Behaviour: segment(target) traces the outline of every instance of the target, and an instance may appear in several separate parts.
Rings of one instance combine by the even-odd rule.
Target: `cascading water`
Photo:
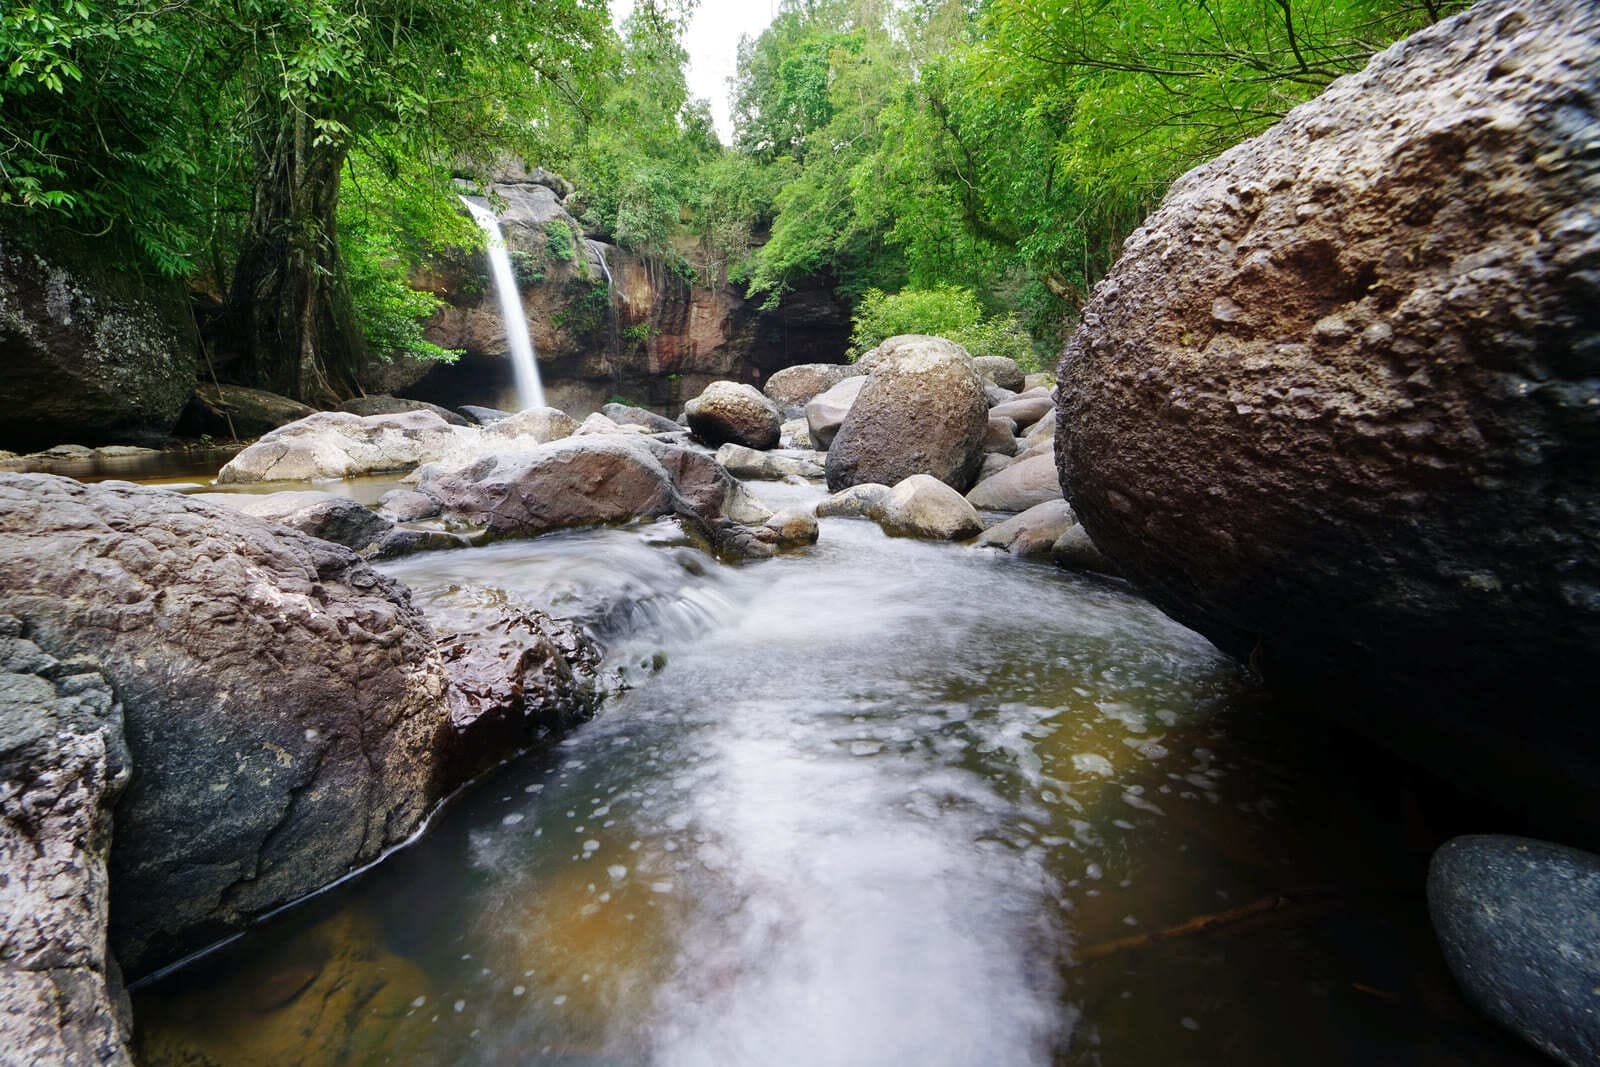
[[[487,249],[514,369],[519,407],[523,409],[546,406],[532,339],[523,309],[504,237],[495,214],[489,209],[463,196],[461,199],[474,219],[487,235]]]
[[[613,276],[607,260],[604,244],[594,239],[586,239],[585,244],[594,257],[598,262],[609,291],[613,289]]]

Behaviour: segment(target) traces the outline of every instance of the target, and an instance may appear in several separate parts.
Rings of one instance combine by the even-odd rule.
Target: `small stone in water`
[[[613,865],[607,868],[607,872],[610,877],[617,880],[624,878],[628,872],[628,867],[621,865]]]
[[[1191,1017],[1185,1017],[1181,1019],[1181,1025],[1186,1029],[1192,1031],[1198,1031],[1200,1028],[1199,1023]]]
[[[505,816],[502,820],[502,824],[508,826],[515,825],[523,821],[524,817],[522,814],[513,813]]]
[[[465,1004],[465,1000],[458,1000],[454,1003],[453,1008],[456,1013],[460,1013],[464,1010]]]
[[[552,999],[552,1003],[556,1006],[561,1006],[565,1004],[568,999],[566,995],[558,995]]]
[[[514,996],[519,997],[523,996],[527,989],[521,985],[514,986],[512,991]]]
[[[420,995],[413,999],[410,1006],[415,1009],[423,1007],[426,1003],[427,999],[425,995]]]
[[[656,882],[651,884],[650,888],[652,892],[660,894],[667,894],[673,892],[674,887],[672,882]]]
[[[596,840],[591,839],[583,841],[582,850],[586,853],[597,851],[600,847],[600,843]]]

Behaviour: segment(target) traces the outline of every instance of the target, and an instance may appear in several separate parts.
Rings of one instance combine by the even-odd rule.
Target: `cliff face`
[[[778,308],[764,311],[727,284],[708,286],[614,246],[585,238],[581,228],[563,206],[560,180],[537,172],[532,176],[497,183],[492,189],[505,203],[500,218],[551,403],[573,410],[595,409],[614,396],[655,406],[678,406],[717,378],[758,383],[778,369],[799,363],[841,361],[849,337],[849,314],[821,282],[788,293]],[[500,312],[481,256],[444,260],[418,282],[447,301],[428,329],[429,340],[465,353],[455,366],[429,367],[401,364],[379,369],[367,387],[445,404],[510,402],[511,374]]]

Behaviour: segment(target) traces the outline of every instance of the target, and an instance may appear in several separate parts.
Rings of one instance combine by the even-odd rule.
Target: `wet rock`
[[[0,906],[0,985],[5,991],[5,1008],[0,1013],[0,1048],[7,1063],[129,1065],[130,1016],[119,973],[107,947],[108,876],[113,805],[132,773],[123,737],[122,707],[93,663],[80,660],[59,661],[25,638],[20,619],[0,615]]]
[[[1018,397],[990,409],[989,416],[994,417],[1010,418],[1021,428],[1031,427],[1038,421],[1054,410],[1054,402],[1048,397]]]
[[[718,380],[708,385],[700,395],[689,401],[684,408],[689,428],[698,439],[714,447],[729,442],[757,449],[770,449],[778,444],[782,419],[777,406],[752,385]]]
[[[891,338],[877,348],[877,362],[828,451],[827,485],[834,491],[864,482],[896,484],[915,474],[928,474],[962,492],[971,487],[981,463],[989,410],[980,381],[964,348],[942,339],[912,336]]]
[[[1507,779],[1517,782],[1515,803],[1559,818],[1600,810],[1600,740],[1591,681],[1571,665],[1590,660],[1600,644],[1600,191],[1600,122],[1590,102],[1600,95],[1600,6],[1579,0],[1525,3],[1483,2],[1394,46],[1265,133],[1180,178],[1091,297],[1061,365],[1059,463],[1074,506],[1092,537],[1157,604],[1238,656],[1252,656],[1272,686],[1296,692],[1456,781],[1507,799]]]
[[[396,414],[408,411],[426,410],[438,415],[448,423],[461,426],[469,425],[469,420],[454,411],[425,401],[401,398],[390,395],[379,394],[359,397],[344,401],[339,405],[338,410],[362,416],[390,414]]]
[[[1005,521],[983,531],[975,542],[980,546],[1000,548],[1020,557],[1029,557],[1050,555],[1054,546],[1066,532],[1078,523],[1069,505],[1060,498],[1038,504]]]
[[[1017,425],[1011,418],[995,417],[990,415],[983,443],[984,453],[997,453],[1008,456],[1014,455],[1018,447],[1016,436]]]
[[[258,437],[280,427],[314,414],[314,409],[302,403],[267,391],[234,385],[205,383],[196,386],[177,423],[176,432],[191,437],[242,438]]]
[[[864,373],[858,367],[847,364],[801,364],[780,370],[769,378],[763,389],[766,396],[783,409],[799,408],[847,378]]]
[[[496,537],[529,537],[557,529],[675,515],[710,529],[724,517],[735,522],[764,521],[771,512],[751,507],[735,481],[710,455],[662,443],[643,435],[594,435],[567,439],[517,453],[486,456],[462,468],[424,467],[416,490],[438,503],[443,514],[488,528]]]
[[[941,480],[926,474],[917,474],[904,479],[890,490],[873,516],[882,528],[891,535],[934,540],[962,540],[983,531],[983,523],[976,511],[959,493]]]
[[[862,483],[835,493],[817,504],[815,513],[819,517],[843,517],[876,518],[891,490],[889,486],[876,483]]]
[[[523,447],[544,444],[573,435],[579,431],[580,424],[564,412],[553,407],[534,407],[504,416],[485,426],[481,434],[485,447],[496,448],[502,442],[513,442]]]
[[[673,420],[640,407],[618,403],[606,403],[599,412],[620,426],[640,426],[652,433],[675,433],[681,428]]]
[[[807,402],[804,409],[808,432],[813,444],[820,450],[828,450],[868,379],[863,375],[856,375],[845,379]]]
[[[469,543],[465,538],[444,532],[397,529],[393,520],[349,498],[321,491],[288,491],[268,494],[242,493],[193,493],[190,498],[202,500],[285,526],[303,533],[350,548],[364,558],[392,558],[424,550],[463,547]],[[436,512],[437,506],[422,498]]]
[[[1123,577],[1123,571],[1098,549],[1088,531],[1079,523],[1069,528],[1059,537],[1050,550],[1051,558],[1056,564],[1071,569],[1088,571],[1113,577]]]
[[[776,533],[778,547],[783,548],[803,547],[817,542],[819,535],[819,528],[816,519],[810,512],[803,509],[794,508],[781,510],[773,515],[764,525]]]
[[[6,371],[0,378],[0,444],[21,451],[69,439],[93,443],[169,434],[192,391],[200,345],[182,282],[159,281],[110,267],[117,251],[68,235],[69,227],[51,226],[46,240],[21,237],[18,218],[10,217],[0,235],[0,364]]]
[[[379,511],[395,522],[412,522],[435,517],[441,512],[438,502],[414,490],[406,489],[396,489],[386,493],[379,499]]]
[[[983,380],[1005,390],[1015,393],[1025,388],[1025,374],[1015,360],[1009,357],[980,355],[973,357],[973,366]]]
[[[403,587],[374,571],[349,550],[213,504],[126,483],[90,485],[45,475],[0,475],[0,610],[29,620],[33,641],[53,655],[92,654],[124,702],[127,741],[137,773],[119,805],[112,854],[112,943],[121,962],[134,975],[143,974],[347,873],[410,835],[438,795],[434,744],[443,727],[446,677],[430,630]]]
[[[342,412],[319,412],[274,430],[240,452],[219,472],[218,483],[227,484],[280,480],[344,479],[369,474],[408,471],[423,463],[449,454],[465,442],[476,440],[474,430],[454,427],[430,412],[420,411],[399,414],[362,417]]]
[[[472,421],[482,426],[489,426],[509,417],[512,413],[493,408],[474,405],[460,405],[458,410]]]
[[[763,452],[730,443],[722,446],[716,454],[717,461],[735,477],[774,480],[795,477],[806,479],[816,479],[824,476],[825,454],[816,452],[780,451]]]
[[[1054,456],[1046,452],[1015,461],[1003,470],[975,486],[966,496],[975,507],[986,510],[1020,512],[1046,501],[1063,498]]]
[[[1466,995],[1483,1012],[1561,1062],[1576,1067],[1600,1062],[1600,856],[1526,838],[1485,835],[1454,838],[1437,851],[1432,861],[1427,886],[1430,915],[1451,970]]]
[[[506,603],[502,595],[493,595],[487,605],[471,610],[437,614],[430,620],[447,631],[440,639],[441,656],[450,679],[448,694],[449,720],[453,738],[447,745],[452,779],[463,780],[538,742],[560,734],[591,715],[598,699],[599,650],[576,624]]]

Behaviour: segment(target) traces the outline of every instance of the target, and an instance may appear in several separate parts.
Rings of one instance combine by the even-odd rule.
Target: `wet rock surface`
[[[1469,999],[1481,1010],[1556,1059],[1573,1067],[1600,1062],[1600,856],[1548,843],[1516,837],[1483,835],[1454,838],[1435,853],[1428,877],[1428,908],[1452,972]]]
[[[1053,547],[1061,536],[1077,525],[1076,517],[1064,500],[1056,499],[1038,504],[1003,522],[984,530],[976,542],[979,546],[1001,548],[1017,556],[1027,558],[1050,555]]]
[[[0,614],[0,985],[6,990],[0,1016],[0,1054],[8,1063],[128,1065],[129,1011],[118,970],[107,946],[106,923],[109,895],[107,861],[112,829],[112,806],[129,781],[130,765],[122,731],[122,707],[93,662],[79,659],[58,660],[25,638],[22,620]]]
[[[888,339],[861,361],[872,369],[828,449],[827,478],[831,491],[866,482],[896,484],[913,475],[925,473],[963,492],[971,487],[982,461],[989,414],[982,384],[964,348],[939,338],[907,336]]]
[[[1536,4],[1490,0],[1392,47],[1269,131],[1179,179],[1093,296],[1061,363],[1059,460],[1065,488],[1092,539],[1158,604],[1239,656],[1253,656],[1274,685],[1308,694],[1357,726],[1463,782],[1502,796],[1513,790],[1557,820],[1592,808],[1600,770],[1600,732],[1588,677],[1572,668],[1600,647],[1600,392],[1600,156],[1596,156],[1600,7],[1576,0]]]
[[[32,640],[52,655],[92,654],[123,700],[129,749],[137,772],[119,805],[111,865],[114,900],[112,942],[124,967],[135,977],[194,949],[260,914],[328,883],[409,837],[438,793],[434,745],[443,726],[446,677],[429,628],[405,591],[342,547],[175,493],[118,483],[89,486],[46,475],[0,475],[0,610],[29,620]]]

